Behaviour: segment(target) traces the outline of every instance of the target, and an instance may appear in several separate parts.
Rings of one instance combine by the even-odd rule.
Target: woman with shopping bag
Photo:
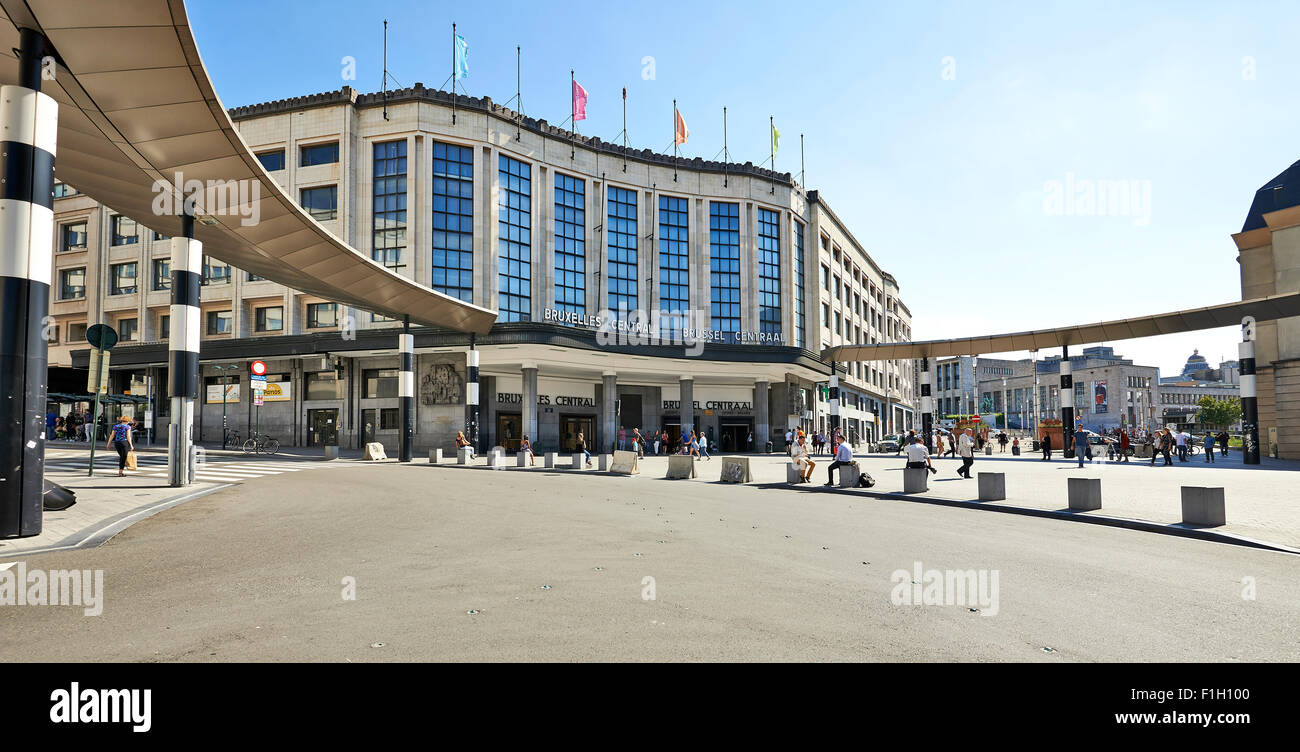
[[[135,469],[136,465],[131,434],[131,419],[125,416],[120,416],[109,433],[106,449],[111,448],[116,448],[119,458],[119,476],[124,476],[126,468]]]

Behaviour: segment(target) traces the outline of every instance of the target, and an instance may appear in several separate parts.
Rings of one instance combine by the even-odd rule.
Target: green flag
[[[772,154],[774,155],[779,149],[780,131],[773,126],[772,127]]]

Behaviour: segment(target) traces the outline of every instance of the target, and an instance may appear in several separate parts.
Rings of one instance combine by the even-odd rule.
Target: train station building
[[[911,340],[911,317],[896,282],[816,191],[806,191],[787,173],[628,149],[519,115],[484,98],[452,97],[419,85],[382,95],[348,89],[231,109],[240,136],[279,188],[337,238],[419,284],[500,313],[489,334],[476,336],[429,327],[415,327],[415,448],[448,447],[469,416],[470,390],[477,389],[480,445],[513,447],[527,433],[540,450],[570,449],[581,432],[590,446],[609,447],[621,426],[678,435],[685,425],[704,431],[720,451],[743,451],[752,432],[756,449],[795,426],[821,431],[829,427],[828,368],[817,355],[827,347]],[[223,428],[270,433],[285,446],[399,441],[399,356],[396,344],[402,322],[293,289],[207,257],[202,269],[198,441],[220,443]],[[106,322],[123,340],[113,351],[109,392],[132,398],[112,409],[136,415],[166,437],[171,242],[150,227],[152,216],[128,216],[60,184],[57,188],[50,316],[50,393],[75,396],[86,392],[87,325]],[[913,360],[839,363],[842,426],[860,442],[914,426],[916,416]],[[269,365],[268,390],[255,407],[246,365],[256,358]],[[471,358],[478,358],[477,387],[471,375]]]

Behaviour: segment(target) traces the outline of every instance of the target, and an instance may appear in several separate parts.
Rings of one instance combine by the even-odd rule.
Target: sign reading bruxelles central
[[[704,344],[755,344],[780,346],[785,344],[783,333],[747,330],[727,331],[692,325],[697,321],[708,321],[708,316],[704,312],[684,311],[647,312],[640,310],[619,312],[604,310],[595,315],[546,308],[544,321],[597,331],[599,344],[636,345],[677,345],[700,346]]]

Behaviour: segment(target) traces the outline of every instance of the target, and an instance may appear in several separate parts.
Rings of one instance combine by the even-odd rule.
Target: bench
[[[1068,478],[1068,508],[1073,511],[1089,511],[1102,509],[1101,496],[1101,478]]]

